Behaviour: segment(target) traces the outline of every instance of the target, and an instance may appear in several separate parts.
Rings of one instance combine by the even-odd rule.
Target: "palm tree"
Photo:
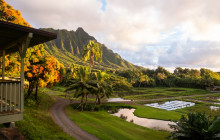
[[[112,86],[108,83],[106,81],[109,77],[109,75],[104,72],[99,71],[95,73],[95,76],[97,80],[97,87],[98,89],[96,93],[96,97],[95,104],[93,108],[94,111],[97,101],[98,99],[98,104],[101,104],[101,98],[105,97],[105,95],[108,99],[109,97],[113,92]]]
[[[219,138],[220,128],[220,119],[216,117],[215,117],[212,121],[210,116],[207,116],[203,113],[195,112],[197,113],[188,113],[187,116],[188,117],[182,116],[180,120],[177,121],[175,125],[170,125],[170,127],[174,129],[170,138],[173,139],[184,140],[188,139],[195,140],[213,140]]]
[[[90,64],[90,74],[91,72],[91,67],[95,66],[94,65],[94,57],[101,62],[102,60],[102,51],[98,43],[95,42],[95,40],[90,40],[88,44],[84,46],[83,50],[82,55],[83,60],[85,61],[89,60]]]
[[[76,64],[72,63],[71,68],[70,66],[71,78],[76,79],[77,77],[77,73],[79,66]]]
[[[81,101],[80,103],[81,108],[82,112],[85,104],[86,106],[87,101],[87,97],[89,93],[90,95],[92,92],[97,90],[97,88],[89,84],[89,71],[88,67],[84,66],[81,66],[78,71],[78,79],[76,81],[72,81],[73,84],[65,91],[75,90],[74,98],[75,96],[76,98],[81,97]],[[84,98],[86,98],[85,102],[84,99]]]

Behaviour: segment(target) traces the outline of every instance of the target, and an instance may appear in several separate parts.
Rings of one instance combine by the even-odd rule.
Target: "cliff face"
[[[58,58],[58,60],[64,64],[66,66],[74,62],[75,63],[82,64],[81,56],[83,48],[84,45],[88,44],[89,40],[97,40],[92,36],[91,36],[81,28],[79,28],[75,31],[60,30],[56,30],[51,28],[46,28],[48,29],[42,29],[44,30],[56,33],[57,35],[57,39],[46,43],[44,44],[45,48],[50,55],[53,55]],[[96,67],[101,69],[104,68],[111,68],[115,69],[120,68],[137,68],[136,66],[130,63],[122,58],[118,54],[107,48],[104,44],[100,44],[103,52],[103,62],[99,63],[100,62],[96,62],[95,65]]]

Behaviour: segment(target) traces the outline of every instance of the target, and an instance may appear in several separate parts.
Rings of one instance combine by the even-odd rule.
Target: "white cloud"
[[[220,69],[220,59],[220,47],[219,42],[201,41],[193,41],[189,40],[185,42],[177,42],[171,45],[171,47],[163,54],[159,56],[158,63],[159,65],[168,66],[174,66],[193,67],[201,67],[216,68]]]
[[[220,0],[183,0],[179,1],[175,0],[140,0],[136,1],[132,0],[106,0],[105,10],[103,12],[103,3],[99,0],[45,0],[15,0],[17,1],[5,0],[10,4],[21,11],[26,20],[33,26],[38,27],[42,27],[65,28],[71,30],[75,30],[79,27],[83,27],[88,33],[95,36],[99,40],[131,62],[145,66],[150,66],[162,65],[168,67],[182,66],[201,67],[208,67],[218,69],[219,61],[219,56],[216,54],[219,53],[220,29]]]

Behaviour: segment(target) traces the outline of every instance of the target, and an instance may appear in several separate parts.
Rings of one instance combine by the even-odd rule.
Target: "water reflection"
[[[134,115],[133,112],[136,110],[134,109],[120,109],[117,113],[111,114],[118,117],[124,116],[125,119],[126,117],[126,121],[132,122],[138,125],[153,129],[161,130],[172,131],[172,128],[171,130],[168,124],[175,124],[174,122],[168,121],[159,120],[153,119],[141,118]]]
[[[130,100],[126,100],[122,98],[110,98],[106,101],[109,102],[121,102],[132,101]]]
[[[149,104],[145,104],[145,106],[148,106],[162,109],[169,110],[167,111],[179,109],[187,107],[193,106],[196,104],[191,102],[181,101],[176,100],[174,101],[168,101],[162,104],[154,103]]]

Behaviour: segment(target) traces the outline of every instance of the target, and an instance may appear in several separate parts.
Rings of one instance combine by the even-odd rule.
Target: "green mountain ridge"
[[[75,31],[69,31],[65,29],[61,29],[43,28],[41,29],[44,30],[49,31],[57,34],[57,39],[49,42],[45,43],[44,44],[46,50],[49,54],[54,56],[62,63],[67,67],[71,64],[73,63],[80,64],[84,64],[84,63],[81,58],[81,55],[83,50],[83,46],[87,44],[88,44],[89,40],[94,40],[98,41],[92,36],[91,36],[80,27]],[[134,65],[127,61],[122,58],[119,54],[115,53],[110,49],[108,48],[103,44],[99,43],[103,52],[103,56],[101,64],[100,62],[95,61],[95,68],[100,69],[123,69],[134,68],[143,69],[143,67],[138,66]]]

